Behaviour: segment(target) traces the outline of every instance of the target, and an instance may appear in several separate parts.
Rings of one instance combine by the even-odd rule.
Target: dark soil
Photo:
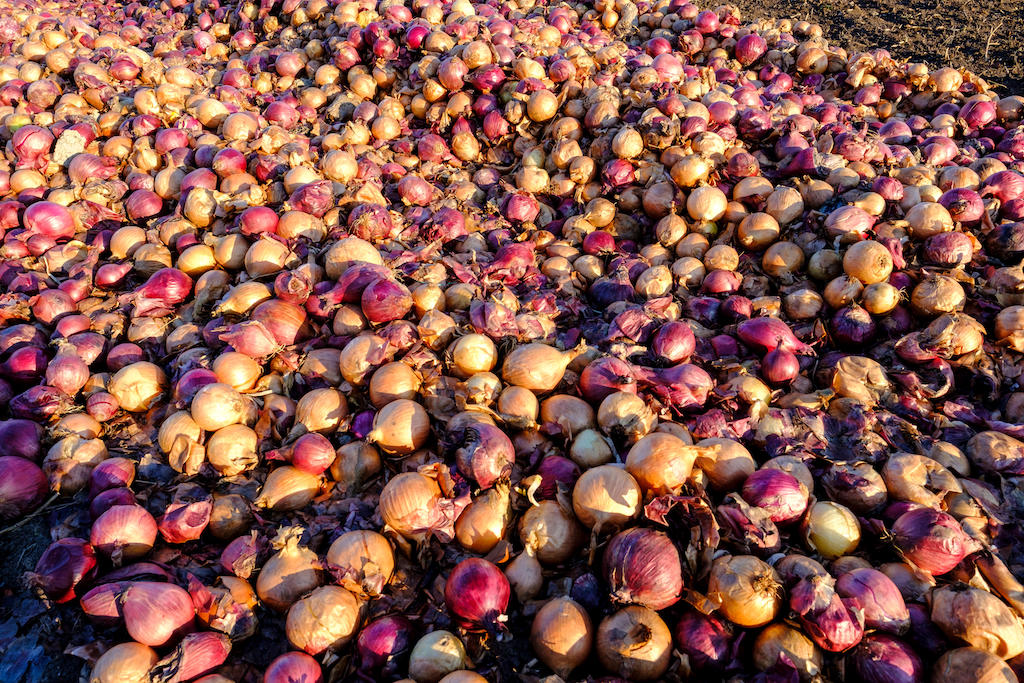
[[[849,50],[886,48],[895,58],[926,62],[932,68],[946,65],[970,70],[988,81],[1004,94],[1024,94],[1024,47],[1020,38],[1024,33],[1024,3],[1020,0],[736,0],[743,17],[753,19],[770,17],[808,20],[819,24],[831,43]]]

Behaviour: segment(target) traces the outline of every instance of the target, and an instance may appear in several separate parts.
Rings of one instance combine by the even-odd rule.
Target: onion
[[[114,505],[100,515],[93,523],[90,535],[90,543],[100,553],[110,558],[118,566],[122,560],[134,560],[146,555],[152,548],[157,535],[157,523],[149,512],[137,505]]]
[[[370,622],[361,630],[356,642],[356,649],[359,656],[360,666],[367,670],[385,675],[394,675],[402,665],[402,661],[413,647],[412,638],[413,624],[409,619],[401,615],[382,616]]]
[[[1024,630],[1019,617],[999,598],[986,591],[963,584],[955,584],[934,589],[930,597],[932,621],[951,639],[965,642],[972,646],[991,653],[1003,659],[1012,658],[1024,651]]]
[[[771,567],[756,557],[745,555],[719,557],[712,566],[708,587],[709,596],[718,596],[721,602],[719,608],[724,616],[737,625],[745,627],[763,626],[773,620],[781,607],[782,589],[778,575]]]
[[[159,655],[150,647],[136,642],[128,642],[115,645],[101,655],[93,665],[90,676],[90,680],[96,683],[147,683],[150,679],[150,671],[159,659]]]
[[[325,559],[332,574],[341,585],[374,596],[380,594],[393,575],[395,567],[394,551],[385,537],[372,531],[350,531],[341,535],[331,544]]]
[[[611,529],[618,528],[639,514],[642,497],[641,491],[635,479],[626,471],[613,465],[600,465],[584,472],[574,485],[572,497],[575,514],[583,524],[591,528],[595,534]]]
[[[805,543],[824,557],[833,559],[848,554],[856,548],[860,540],[860,526],[857,519],[849,509],[842,505],[827,500],[816,503],[809,508],[802,524]]]
[[[671,659],[672,641],[670,630],[656,612],[641,606],[629,606],[603,619],[597,630],[596,641],[598,659],[606,669],[623,678],[639,681],[658,680],[668,668]]]
[[[437,630],[426,634],[414,646],[410,655],[408,673],[414,680],[432,683],[440,680],[452,672],[464,669],[467,662],[467,653],[461,640],[449,631]]]
[[[287,652],[274,659],[266,669],[263,679],[264,683],[291,683],[295,681],[303,681],[303,683],[323,683],[322,669],[315,659],[309,655],[301,652]]]
[[[0,456],[0,518],[7,520],[19,517],[32,510],[42,502],[47,490],[47,479],[42,470],[31,461],[17,456]]]
[[[477,558],[468,558],[455,566],[445,583],[445,602],[452,613],[465,627],[481,627],[491,633],[496,633],[507,618],[506,612],[511,590],[508,580],[496,566],[485,560]]]
[[[807,491],[796,478],[780,470],[772,469],[763,469],[751,473],[746,479],[742,488],[743,498],[752,505],[765,509],[773,522],[784,523],[796,520],[802,516],[807,507],[808,501]]]
[[[822,664],[821,652],[810,639],[798,630],[782,623],[773,623],[761,631],[754,644],[753,658],[755,667],[761,671],[769,671],[779,664],[786,664],[787,668],[794,668],[809,678],[819,674]]]
[[[892,531],[896,545],[906,558],[922,569],[936,576],[944,574],[952,570],[970,550],[970,542],[962,530],[959,523],[948,514],[928,508],[917,508],[904,513],[893,525]]]
[[[358,599],[350,592],[343,588],[335,586],[324,586],[314,589],[310,594],[294,603],[288,611],[285,627],[287,638],[292,645],[311,655],[317,655],[325,651],[343,647],[356,633],[360,619],[360,605]]]
[[[96,563],[95,554],[91,545],[85,541],[77,538],[69,537],[54,542],[42,553],[28,579],[50,599],[59,603],[67,602],[76,596],[76,588],[82,582],[91,578],[95,571]]]
[[[542,563],[549,565],[559,564],[566,561],[574,555],[585,539],[584,532],[570,510],[563,509],[557,501],[543,500],[536,505],[532,506],[523,514],[519,524],[519,535],[525,547]]]
[[[859,645],[850,653],[849,657],[859,678],[868,683],[915,683],[924,680],[924,666],[917,654],[906,644],[890,636],[883,634],[873,634],[865,637]]]
[[[320,585],[321,581],[321,572],[319,560],[314,552],[298,544],[304,530],[300,527],[290,527],[281,530],[273,542],[277,551],[262,567],[256,583],[256,591],[262,601],[274,610],[282,612],[289,608],[301,596]]]
[[[863,618],[858,611],[859,604],[853,600],[845,601],[834,591],[832,577],[825,575],[815,575],[802,578],[791,590],[790,599],[790,608],[798,615],[798,619],[803,628],[819,647],[829,652],[841,652],[859,643],[863,636]]]
[[[139,581],[129,585],[122,597],[122,611],[128,633],[137,641],[152,647],[161,647],[173,642],[194,629],[195,608],[187,591],[173,584],[153,582]]]
[[[522,387],[538,393],[544,393],[552,390],[561,382],[567,365],[578,355],[579,351],[571,351],[561,352],[547,344],[531,343],[516,348],[506,357],[502,367],[502,379],[508,383]]]
[[[956,681],[971,680],[980,683],[1011,683],[1018,678],[1009,665],[1000,658],[981,649],[970,647],[963,647],[947,651],[940,657],[933,668],[933,680],[937,683],[952,683]]]
[[[590,655],[593,643],[593,628],[589,616],[579,604],[566,596],[548,601],[537,613],[531,626],[530,643],[536,656],[562,678],[567,678],[571,672],[585,662]]]
[[[647,529],[635,528],[618,533],[609,541],[604,554],[604,571],[614,600],[625,603],[636,603],[658,611],[678,602],[682,588],[682,569],[679,554],[669,537],[663,533]]]

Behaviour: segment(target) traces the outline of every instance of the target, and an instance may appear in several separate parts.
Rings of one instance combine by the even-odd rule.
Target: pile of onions
[[[225,681],[262,675],[267,682],[363,677],[452,683],[520,677],[576,679],[895,680],[941,680],[1011,680],[1024,652],[1024,587],[1014,575],[1019,481],[1024,472],[1024,394],[1019,387],[1024,322],[1024,97],[1001,93],[967,70],[898,61],[884,49],[845,51],[807,20],[744,20],[736,8],[681,1],[563,3],[395,0],[5,3],[0,22],[0,129],[0,514],[0,535],[49,527],[46,542],[26,543],[27,583],[70,624],[81,610],[108,651],[81,647],[73,633],[50,649],[84,654],[92,681]]]

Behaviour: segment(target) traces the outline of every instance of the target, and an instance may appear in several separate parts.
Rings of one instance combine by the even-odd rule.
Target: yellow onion
[[[756,468],[756,464],[748,449],[734,439],[716,438],[701,439],[696,445],[702,449],[698,452],[695,464],[707,477],[712,488],[723,491],[736,490]]]
[[[519,534],[521,542],[540,562],[549,565],[555,565],[566,561],[574,555],[585,540],[585,533],[571,512],[565,509],[555,500],[543,500],[532,506],[523,514],[519,524]]]
[[[405,472],[397,475],[386,483],[380,495],[378,504],[381,516],[386,524],[407,539],[421,541],[431,535],[439,525],[443,525],[444,516],[440,508],[444,498],[441,489],[436,480],[418,472]]]
[[[813,641],[797,629],[782,623],[773,623],[765,627],[758,635],[753,646],[753,664],[758,671],[769,671],[779,662],[780,655],[787,657],[801,674],[801,678],[810,678],[819,674],[822,663],[822,654]]]
[[[571,672],[585,662],[590,655],[593,643],[593,627],[588,614],[578,603],[567,597],[560,597],[549,601],[535,614],[530,633],[530,643],[536,656],[563,679],[567,679]]]
[[[588,429],[576,435],[571,444],[569,454],[570,458],[582,467],[587,468],[594,467],[611,462],[615,456],[612,447],[601,433],[594,429]]]
[[[598,424],[603,432],[614,438],[620,438],[628,442],[635,442],[653,430],[657,423],[657,417],[643,398],[635,394],[624,391],[617,391],[605,397],[599,406],[597,416]]]
[[[860,539],[860,528],[857,518],[847,507],[831,501],[818,501],[809,508],[803,522],[803,534],[806,545],[827,558],[834,559],[850,553],[857,547]]]
[[[781,607],[783,595],[779,577],[773,568],[758,558],[749,555],[721,556],[712,566],[708,586],[708,596],[720,600],[720,610],[725,617],[737,625],[750,628],[764,625],[774,620]]]
[[[258,497],[254,502],[258,505],[273,510],[281,512],[296,510],[307,506],[316,496],[320,492],[321,481],[320,477],[290,465],[285,465],[277,468],[268,475]]]
[[[226,384],[214,383],[201,387],[196,393],[191,402],[190,411],[192,418],[201,429],[212,432],[231,425],[249,422],[253,415],[255,407],[251,400]]]
[[[934,589],[929,596],[931,620],[951,639],[956,642],[961,641],[1004,659],[1010,659],[1024,652],[1024,629],[1019,615],[1014,613],[1006,603],[990,592],[964,584],[953,584]]]
[[[677,494],[685,484],[691,473],[696,457],[703,452],[701,449],[688,445],[674,435],[661,432],[654,432],[644,436],[634,444],[627,454],[625,464],[627,472],[632,475],[644,490],[654,495]]]
[[[151,647],[135,642],[127,642],[113,646],[99,657],[93,666],[89,679],[91,683],[150,683],[149,672],[160,658]]]
[[[398,399],[386,405],[375,415],[372,430],[367,436],[367,441],[375,443],[385,452],[395,454],[409,454],[422,447],[430,436],[430,419],[425,409],[417,402],[407,399]]]
[[[637,482],[626,470],[614,465],[600,465],[584,472],[576,482],[572,493],[573,508],[578,519],[586,526],[598,533],[620,527],[638,515],[644,498]]]
[[[524,551],[518,555],[506,566],[504,571],[512,589],[520,602],[525,603],[538,595],[544,583],[543,570],[530,545],[526,545]]]
[[[369,389],[369,397],[372,404],[379,409],[394,400],[400,399],[413,399],[417,396],[421,383],[419,377],[408,364],[400,362],[392,362],[384,365],[377,369],[370,378]]]
[[[393,576],[395,567],[394,552],[389,541],[381,534],[366,530],[356,530],[344,533],[331,544],[325,558],[329,569],[339,584],[358,594],[361,592],[371,596],[379,595]]]
[[[252,389],[262,374],[262,367],[250,357],[238,352],[229,352],[220,355],[215,359],[211,368],[220,382],[228,385],[240,392]]]
[[[457,541],[466,549],[477,554],[485,554],[491,551],[503,537],[511,515],[510,502],[510,490],[507,483],[499,483],[478,495],[461,513],[455,523],[455,533]]]
[[[300,540],[304,530],[300,527],[289,527],[281,530],[274,540],[274,546],[277,550],[262,567],[256,582],[256,592],[262,602],[271,608],[280,612],[284,611],[303,595],[320,585],[322,578],[320,562],[316,554],[308,548],[300,545]]]
[[[381,471],[381,460],[379,452],[374,446],[363,441],[355,441],[344,445],[337,450],[335,459],[330,467],[331,476],[335,480],[340,491],[347,492],[359,491],[366,483]]]
[[[984,650],[972,647],[963,647],[945,652],[938,660],[933,668],[933,683],[959,683],[964,680],[974,683],[1016,683],[1018,677],[1012,668],[1000,658]]]
[[[336,586],[323,586],[313,590],[309,595],[297,601],[289,608],[285,625],[285,629],[288,640],[295,647],[315,656],[329,650],[335,650],[347,644],[358,630],[361,614],[361,606],[357,597],[344,588]]]
[[[308,392],[301,397],[296,405],[295,416],[295,424],[303,427],[309,432],[317,432],[323,434],[332,433],[337,430],[348,413],[348,406],[345,396],[338,390],[331,388],[320,388]]]
[[[596,643],[598,659],[603,667],[618,676],[633,681],[659,680],[670,665],[672,651],[672,638],[668,627],[657,613],[647,608],[638,606],[628,606],[602,620],[597,630]]]
[[[130,412],[145,412],[159,400],[166,388],[167,382],[166,376],[162,369],[154,364],[144,361],[138,361],[122,368],[113,375],[107,384],[107,391],[116,398],[121,408]]]
[[[554,389],[561,381],[568,365],[580,352],[576,350],[564,352],[546,344],[530,343],[519,346],[506,356],[502,369],[502,378],[506,383],[522,387],[537,393],[545,393]]]
[[[449,631],[438,630],[425,634],[414,646],[409,658],[408,673],[418,683],[436,683],[449,674],[464,669],[468,661],[465,648],[461,640]]]
[[[222,476],[235,476],[254,468],[259,464],[259,458],[256,451],[258,443],[258,436],[254,430],[244,425],[235,424],[224,427],[218,430],[211,435],[206,445],[206,459]]]

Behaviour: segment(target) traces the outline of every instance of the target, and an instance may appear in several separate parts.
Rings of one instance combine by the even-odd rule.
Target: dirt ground
[[[946,65],[970,69],[990,82],[1002,86],[999,90],[1005,94],[1024,93],[1024,46],[1019,38],[1024,32],[1024,0],[736,0],[736,4],[746,18],[784,17],[807,20],[820,24],[830,42],[851,49],[885,47],[896,57],[925,62],[933,68]]]

